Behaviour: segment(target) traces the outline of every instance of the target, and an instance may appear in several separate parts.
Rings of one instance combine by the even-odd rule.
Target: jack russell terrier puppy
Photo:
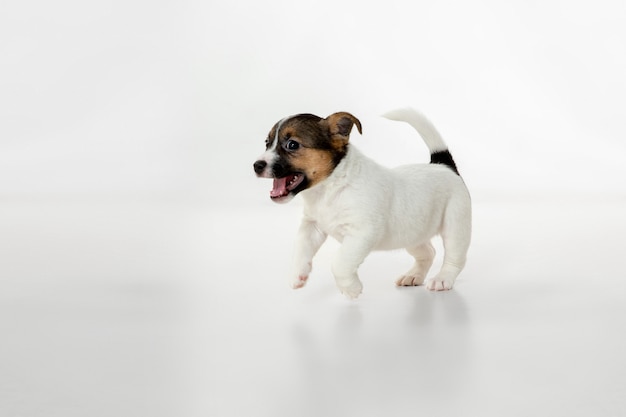
[[[464,266],[471,235],[471,203],[470,196],[444,141],[429,120],[413,109],[407,108],[393,111],[383,116],[389,119],[407,122],[421,135],[431,153],[431,164],[418,164],[389,169],[378,164],[361,153],[348,139],[354,124],[362,134],[361,122],[349,112],[339,112],[323,118],[310,114],[300,114],[284,118],[274,125],[266,140],[266,150],[254,164],[254,171],[258,177],[273,178],[273,188],[270,192],[271,200],[280,203],[287,202],[300,193],[304,200],[304,212],[296,242],[291,285],[296,289],[305,286],[312,269],[312,259],[329,234],[341,243],[340,249],[332,264],[332,270],[339,290],[349,298],[354,299],[362,292],[362,284],[357,275],[357,269],[371,251],[404,248],[416,259],[414,265],[395,282],[399,286],[415,286],[424,284],[428,290],[450,290]],[[429,240],[437,234],[441,235],[445,252],[442,267],[438,274],[425,281],[426,275],[433,262],[435,251]]]

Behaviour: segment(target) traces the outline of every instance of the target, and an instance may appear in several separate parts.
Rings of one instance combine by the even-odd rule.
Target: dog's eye
[[[294,151],[298,149],[300,145],[299,143],[293,140],[287,140],[285,144],[285,149],[292,151]]]

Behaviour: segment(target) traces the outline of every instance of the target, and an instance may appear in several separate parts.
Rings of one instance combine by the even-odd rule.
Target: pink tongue
[[[287,177],[283,177],[285,178],[275,178],[273,181],[273,188],[270,192],[270,196],[273,197],[280,197],[288,194],[288,192],[286,188],[287,182]]]

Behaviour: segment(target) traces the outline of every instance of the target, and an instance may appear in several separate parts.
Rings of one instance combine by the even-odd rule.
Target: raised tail
[[[430,163],[446,165],[458,175],[460,175],[450,152],[446,144],[439,133],[431,122],[421,113],[411,108],[410,107],[393,110],[383,115],[385,118],[396,121],[402,121],[407,123],[413,127],[420,135],[428,147],[431,155],[431,159]]]

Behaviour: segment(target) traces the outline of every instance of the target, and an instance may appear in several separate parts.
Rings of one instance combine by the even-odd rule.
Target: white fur
[[[289,119],[293,117],[294,116],[289,116],[280,120],[277,125],[275,135],[272,143],[268,150],[268,151],[273,152],[275,152],[279,139],[279,133],[283,124]]]
[[[278,158],[278,155],[276,151],[279,141],[279,133],[282,126],[287,120],[294,116],[289,116],[280,120],[277,124],[276,131],[271,143],[268,147],[266,151],[259,157],[259,161],[265,161],[267,165],[263,172],[258,175],[261,177],[272,178],[271,168]]]
[[[442,151],[448,149],[443,139],[432,123],[421,113],[411,108],[401,108],[389,112],[383,115],[385,118],[396,121],[403,121],[408,123],[418,131],[430,150],[430,152]]]
[[[445,252],[442,268],[436,276],[426,280],[426,287],[431,290],[447,290],[452,288],[456,278],[464,266],[471,235],[471,206],[470,197],[463,180],[448,167],[436,164],[417,164],[390,169],[383,167],[364,155],[351,144],[345,157],[329,177],[317,185],[300,193],[304,200],[304,215],[296,240],[292,287],[297,288],[304,286],[312,268],[312,259],[328,235],[342,243],[331,266],[338,287],[348,298],[357,298],[363,289],[356,270],[371,251],[404,248],[415,258],[414,266],[397,280],[397,285],[418,285],[423,284],[435,254],[429,239],[438,234],[442,236]],[[389,114],[388,118],[406,121],[418,130],[432,152],[448,149],[430,122],[422,115],[410,109],[403,109]]]

